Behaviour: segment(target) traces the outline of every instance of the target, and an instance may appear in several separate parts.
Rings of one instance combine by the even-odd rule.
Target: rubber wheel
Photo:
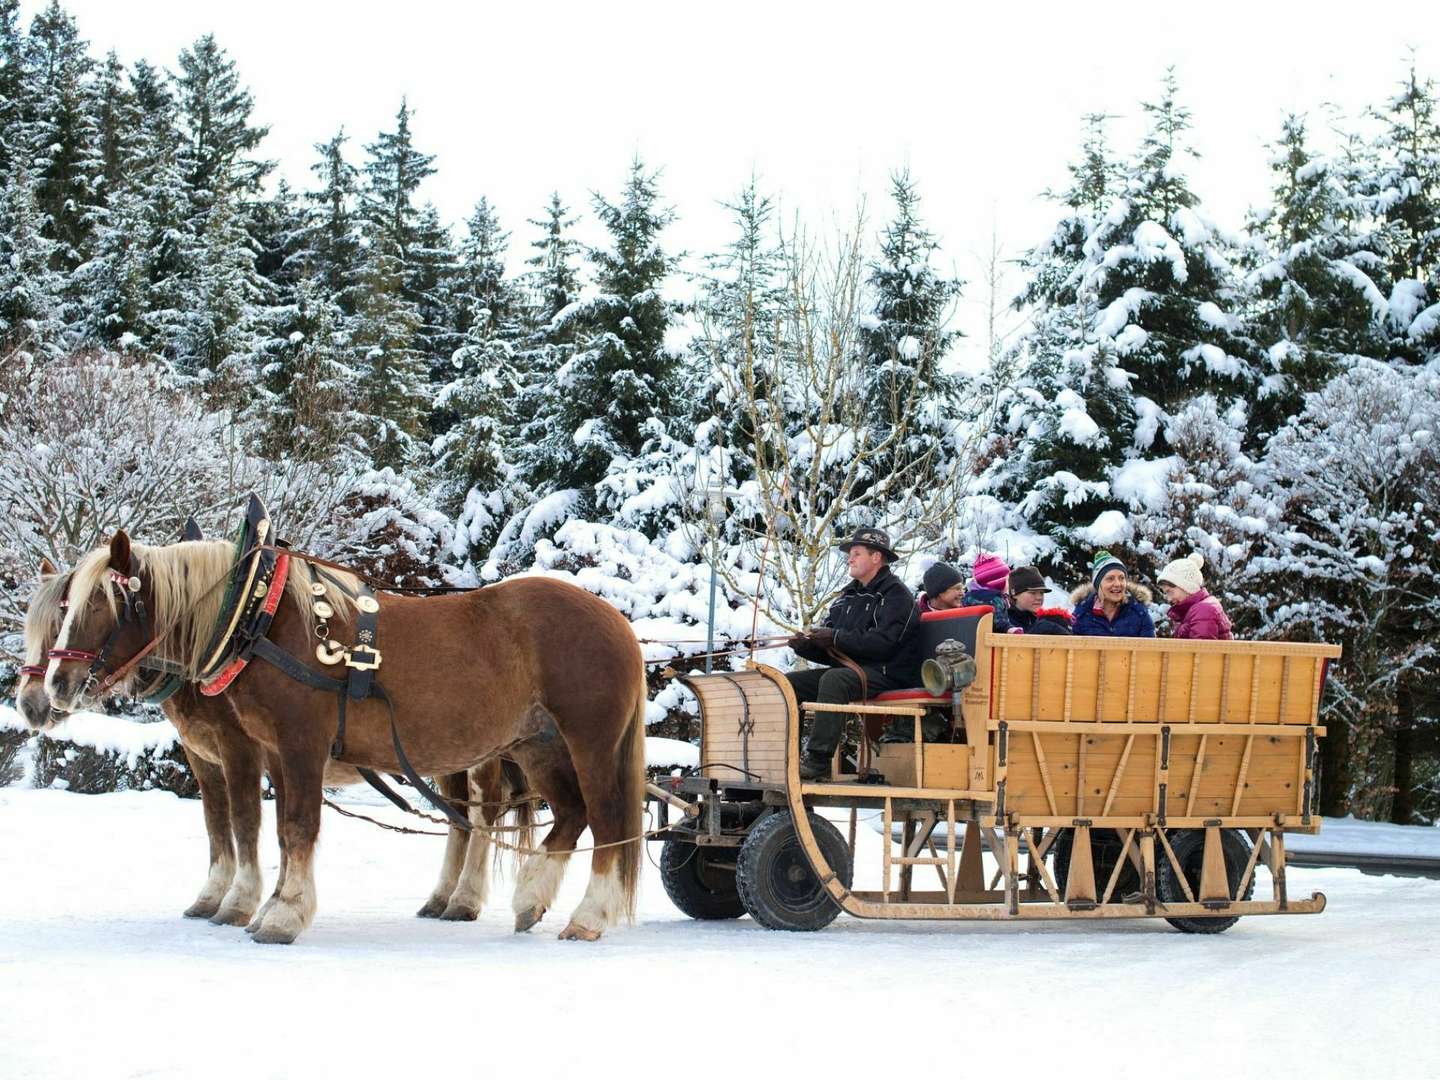
[[[1204,854],[1204,829],[1194,830],[1179,830],[1166,835],[1193,894],[1198,893]],[[1246,836],[1235,830],[1221,830],[1221,847],[1230,894],[1233,896],[1250,857],[1251,847]],[[1187,903],[1187,899],[1168,857],[1160,848],[1156,854],[1156,895],[1164,904]],[[1185,933],[1214,934],[1222,932],[1235,924],[1239,917],[1219,915],[1214,917],[1167,917],[1168,923]],[[1253,873],[1241,900],[1249,900],[1254,893],[1255,878]]]
[[[1091,848],[1097,899],[1103,895],[1123,847],[1121,835],[1113,829],[1091,828]],[[1067,828],[1062,831],[1051,846],[1050,852],[1054,857],[1054,876],[1058,891],[1063,899],[1066,890],[1075,830]],[[1132,861],[1127,857],[1125,866],[1122,870],[1111,895],[1111,902],[1140,891],[1143,885]],[[1132,850],[1137,850],[1137,845],[1132,844]]]
[[[818,931],[834,920],[841,910],[820,882],[807,859],[789,812],[777,812],[762,819],[749,831],[738,855],[736,877],[740,899],[749,915],[768,929],[799,931]],[[842,884],[848,888],[852,879],[850,855],[846,841],[830,822],[810,812],[807,817],[822,854]]]
[[[669,839],[663,845],[659,863],[662,882],[667,894],[678,909],[690,917],[701,920],[734,919],[746,913],[737,890],[735,867],[720,862],[717,853],[686,841]],[[733,849],[725,849],[725,855],[733,855]]]

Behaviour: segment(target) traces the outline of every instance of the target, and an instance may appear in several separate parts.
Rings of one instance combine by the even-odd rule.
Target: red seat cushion
[[[949,695],[933,695],[923,688],[913,688],[887,691],[868,699],[870,703],[887,704],[911,702],[930,704],[949,704],[950,699]]]

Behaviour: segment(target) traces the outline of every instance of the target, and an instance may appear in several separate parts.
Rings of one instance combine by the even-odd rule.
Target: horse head
[[[48,652],[54,647],[63,618],[70,574],[61,572],[47,559],[42,559],[33,592],[26,610],[23,635],[24,643],[24,659],[15,691],[18,711],[32,729],[39,730],[53,724],[60,716],[52,710],[44,685]]]
[[[44,686],[53,710],[71,713],[115,686],[128,682],[136,666],[131,662],[151,643],[154,627],[150,614],[155,604],[150,584],[140,577],[128,535],[122,530],[116,532],[109,545],[86,556],[73,572],[66,597],[67,607],[55,644],[48,652],[49,661]]]

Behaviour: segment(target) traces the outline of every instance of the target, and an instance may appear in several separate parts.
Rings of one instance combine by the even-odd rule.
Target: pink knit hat
[[[998,555],[983,553],[976,560],[973,571],[973,576],[977,584],[984,588],[1003,591],[1010,572],[1008,565]]]

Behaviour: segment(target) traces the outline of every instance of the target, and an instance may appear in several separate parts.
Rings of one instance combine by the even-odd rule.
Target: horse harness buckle
[[[357,644],[345,653],[343,659],[346,666],[359,671],[372,671],[380,667],[382,656],[379,650],[369,646]],[[370,658],[360,657],[361,653],[365,654]]]

